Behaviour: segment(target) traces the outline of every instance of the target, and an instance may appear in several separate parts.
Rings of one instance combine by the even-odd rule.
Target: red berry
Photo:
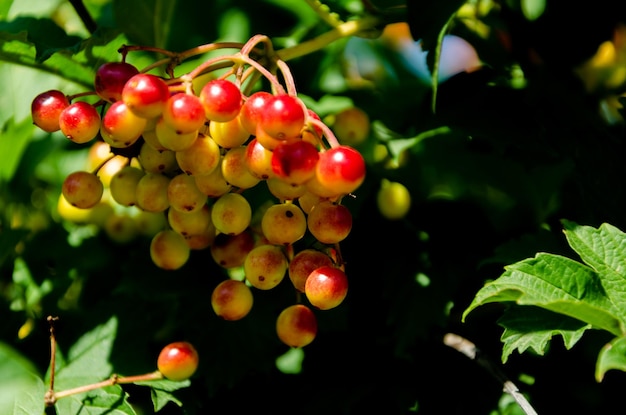
[[[208,82],[202,89],[199,96],[205,111],[206,117],[211,121],[224,122],[232,120],[239,114],[242,104],[242,95],[239,87],[229,80],[221,79],[216,79]]]
[[[345,194],[350,193],[357,189],[364,180],[366,172],[366,166],[363,156],[355,149],[349,146],[341,145],[320,153],[320,157],[316,169],[316,177],[321,185],[336,192]]]
[[[299,140],[288,142],[282,142],[273,149],[271,163],[273,172],[279,177],[292,184],[303,184],[314,175],[319,156],[318,149],[308,141]]]
[[[69,101],[65,94],[58,90],[50,90],[37,95],[32,102],[31,107],[31,113],[34,125],[47,132],[54,132],[60,130],[59,121],[59,117],[62,111],[70,105]]]
[[[138,116],[126,105],[124,101],[116,101],[107,110],[102,120],[101,131],[102,138],[112,147],[117,148],[123,148],[128,147],[136,142],[142,134],[147,124],[147,119]]]
[[[179,134],[190,133],[198,130],[205,124],[205,114],[204,109],[200,100],[197,96],[191,94],[181,93],[176,93],[168,99],[163,112],[163,118],[166,123]]]
[[[86,102],[78,101],[65,108],[59,115],[58,122],[60,129],[67,138],[74,142],[81,144],[88,142],[96,137],[101,127],[101,119],[98,110],[92,105]]]
[[[322,266],[311,272],[307,278],[305,284],[305,293],[310,303],[317,308],[321,310],[326,310],[334,308],[341,304],[347,295],[348,287],[348,281],[344,272],[339,268],[332,266]]]
[[[283,140],[300,136],[305,122],[306,116],[304,107],[298,98],[287,94],[281,94],[273,97],[264,105],[258,127],[262,128],[267,134],[276,139]]]
[[[169,344],[163,348],[158,357],[157,364],[158,369],[163,375],[166,378],[173,381],[181,381],[186,380],[192,376],[197,369],[199,362],[199,355],[195,348],[191,343],[182,341]]]
[[[254,135],[256,134],[256,128],[261,115],[262,111],[268,100],[272,98],[272,94],[266,91],[258,91],[249,96],[242,105],[240,115],[242,124],[249,134]]]
[[[141,73],[130,78],[124,86],[122,92],[122,99],[128,108],[136,115],[143,118],[154,118],[161,115],[170,96],[169,88],[166,82],[161,78],[156,75]]]
[[[95,91],[101,98],[109,102],[114,102],[122,99],[122,90],[127,81],[133,76],[139,73],[139,70],[134,66],[125,62],[107,62],[99,67],[96,73],[94,81]]]

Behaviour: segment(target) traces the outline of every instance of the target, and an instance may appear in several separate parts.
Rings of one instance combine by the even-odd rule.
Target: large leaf
[[[0,154],[3,154],[3,162],[0,166],[0,181],[10,181],[21,159],[21,157],[33,134],[35,128],[30,119],[24,119],[18,125],[11,120],[1,128],[2,138],[0,141]]]
[[[57,402],[55,406],[57,413],[61,415],[65,414],[70,415],[74,414],[97,415],[135,415],[136,413],[132,406],[127,401],[127,395],[119,385],[115,385],[107,387],[93,390],[85,394],[78,394],[62,398]]]
[[[16,384],[14,382],[10,388],[3,388],[3,392],[12,393],[14,400],[14,407],[5,409],[1,405],[2,413],[11,413],[14,415],[24,415],[43,414],[45,405],[44,403],[45,387],[43,380],[38,376],[31,373],[27,376],[31,379],[21,378],[25,382]]]
[[[615,306],[621,321],[626,321],[626,310],[623,305],[626,304],[626,234],[614,226],[606,223],[601,225],[598,229],[588,226],[581,226],[573,222],[564,220],[563,223],[567,240],[570,245],[580,256],[583,262],[590,266],[602,277],[601,281],[607,296]]]
[[[602,381],[606,372],[612,369],[617,369],[622,371],[626,371],[626,337],[620,337],[614,339],[603,347],[600,352],[597,360],[595,377],[598,382]]]
[[[505,271],[500,277],[481,288],[470,305],[463,313],[463,320],[475,308],[484,304],[496,302],[514,302],[521,305],[531,305],[539,307],[574,318],[591,325],[592,328],[606,330],[618,336],[623,334],[623,322],[620,318],[621,313],[608,298],[602,285],[601,278],[594,270],[578,262],[562,256],[544,253],[540,253],[533,257],[505,267]]]
[[[0,342],[0,413],[5,414],[22,414],[27,415],[42,413],[44,406],[44,384],[37,372],[35,365],[18,351],[9,345]]]
[[[72,388],[100,381],[111,375],[112,371],[112,367],[108,360],[110,356],[111,350],[116,336],[117,328],[117,319],[114,315],[105,323],[96,327],[81,337],[70,349],[66,358],[67,364],[58,367],[55,376],[55,389],[60,390]]]
[[[46,38],[41,32],[41,27],[53,27],[54,23],[48,19],[37,19],[30,18],[6,23],[0,25],[0,61],[7,62],[29,67],[48,72],[85,87],[92,88],[95,69],[104,61],[119,60],[118,48],[127,42],[125,38],[121,36],[119,31],[111,29],[99,29],[93,36],[86,40],[82,40],[74,36],[68,37],[57,35]],[[55,33],[60,30],[57,26]]]
[[[566,349],[570,349],[582,336],[590,326],[582,321],[537,307],[527,306],[514,306],[507,309],[497,323],[505,328],[501,338],[503,343],[502,358],[503,364],[507,361],[509,356],[516,350],[520,353],[530,350],[539,355],[544,355],[549,347],[549,343],[553,336],[558,335],[562,336]]]
[[[140,382],[136,382],[137,385],[143,385],[151,388],[151,396],[155,413],[164,408],[170,401],[179,406],[182,406],[182,402],[172,393],[177,390],[190,386],[191,382],[188,380],[177,382],[165,379],[164,380]]]

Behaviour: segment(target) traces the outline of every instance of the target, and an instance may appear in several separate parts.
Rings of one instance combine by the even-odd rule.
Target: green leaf
[[[507,309],[497,323],[505,329],[501,338],[504,344],[502,354],[502,360],[504,364],[515,349],[521,354],[529,349],[539,355],[544,355],[548,348],[550,341],[554,335],[562,336],[566,349],[571,349],[587,329],[592,327],[576,319],[540,308],[531,306],[515,306]]]
[[[44,393],[45,386],[34,364],[11,346],[5,343],[0,342],[0,414],[11,414],[30,415],[43,413],[44,405]]]
[[[81,40],[78,36],[68,36],[63,30],[50,19],[45,18],[23,17],[19,17],[14,20],[7,22],[0,22],[0,32],[17,33],[26,33],[26,38],[28,42],[35,46],[36,53],[35,58],[37,62],[43,62],[53,54],[56,50],[71,47]]]
[[[603,347],[600,352],[597,359],[595,377],[598,382],[602,381],[606,372],[612,369],[617,369],[626,372],[626,337],[619,337],[614,339]]]
[[[38,376],[31,373],[27,376],[31,379],[24,379],[23,377],[24,383],[20,384],[15,384],[12,386],[15,394],[16,392],[14,405],[11,413],[14,415],[24,415],[43,414],[45,406],[44,402],[45,390],[45,386],[43,380]],[[3,410],[0,404],[0,409],[2,409],[2,413],[10,413]],[[3,392],[9,392],[9,391],[3,388]]]
[[[569,244],[580,256],[583,262],[595,270],[601,277],[601,282],[606,292],[606,296],[610,299],[622,322],[626,322],[626,310],[623,306],[626,302],[626,234],[614,226],[606,223],[601,225],[598,229],[588,226],[581,226],[571,221],[563,220],[564,232]]]
[[[116,29],[99,29],[93,36],[86,40],[74,37],[69,38],[74,42],[65,41],[57,45],[39,42],[37,39],[33,40],[32,35],[25,30],[20,30],[20,24],[8,28],[17,31],[0,30],[0,61],[12,63],[51,73],[88,89],[92,89],[95,70],[101,64],[106,61],[119,60],[118,48],[127,42],[126,38]]]
[[[72,388],[103,380],[110,376],[112,371],[112,367],[108,360],[110,356],[111,351],[116,335],[118,323],[117,319],[114,315],[105,323],[96,327],[92,330],[81,337],[70,349],[67,355],[67,364],[63,366],[59,367],[55,375],[55,389],[60,390]]]
[[[5,20],[7,17],[13,3],[13,0],[0,0],[0,20]]]
[[[164,408],[169,402],[172,402],[179,406],[182,406],[182,402],[174,396],[173,392],[180,389],[185,388],[190,386],[191,382],[188,380],[177,382],[164,379],[165,380],[140,382],[135,382],[135,384],[151,387],[151,396],[155,412],[157,412]]]
[[[500,277],[481,288],[470,305],[464,312],[462,317],[464,321],[470,311],[481,305],[494,302],[514,302],[521,305],[533,305],[578,319],[589,324],[594,328],[606,330],[616,335],[621,335],[623,331],[622,322],[619,317],[620,313],[606,295],[598,275],[590,268],[566,257],[539,252],[534,258],[530,258],[505,267],[505,271]]]
[[[137,415],[132,406],[127,402],[128,394],[118,385],[102,388],[83,393],[60,398],[55,405],[58,415],[68,414],[93,415]]]
[[[118,26],[127,34],[133,43],[158,47],[165,48],[167,44],[173,24],[174,11],[178,5],[178,1],[164,0],[136,0],[132,1],[120,0],[113,1],[114,10]]]
[[[10,181],[18,166],[22,155],[32,137],[35,128],[31,120],[27,118],[17,124],[12,120],[2,127],[2,138],[0,141],[0,152],[3,156],[3,162],[0,166],[0,181]]]

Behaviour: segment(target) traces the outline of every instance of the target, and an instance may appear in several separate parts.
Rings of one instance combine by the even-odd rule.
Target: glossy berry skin
[[[263,109],[257,128],[261,128],[265,133],[274,138],[280,140],[284,140],[300,136],[302,130],[306,119],[304,107],[298,98],[287,94],[279,94],[268,100]]]
[[[315,307],[321,310],[328,310],[336,307],[341,304],[347,295],[348,287],[348,280],[345,273],[339,268],[332,266],[322,266],[311,272],[305,282],[305,293],[310,303]]]
[[[316,239],[321,242],[327,244],[334,244],[342,241],[348,236],[352,228],[352,215],[349,209],[344,205],[325,200],[318,203],[313,206],[307,216],[307,228]]]
[[[320,153],[320,157],[316,167],[316,177],[320,184],[340,194],[347,194],[352,192],[358,188],[365,179],[366,167],[363,156],[354,148],[346,145],[341,145]]]
[[[214,311],[221,318],[228,321],[234,321],[239,320],[248,315],[253,305],[253,295],[251,289],[242,281],[230,279],[220,282],[214,289],[211,296],[211,304]]]
[[[116,101],[108,108],[102,119],[101,127],[100,131],[103,139],[113,148],[124,148],[128,147],[136,142],[142,134],[147,124],[147,120],[137,115],[131,111],[124,101]]]
[[[65,108],[60,114],[58,120],[59,127],[62,133],[70,140],[76,143],[81,144],[87,143],[97,136],[101,126],[101,119],[98,110],[92,105],[86,102],[78,101]]]
[[[289,263],[288,274],[290,279],[294,286],[294,288],[301,292],[305,291],[306,280],[312,271],[323,266],[332,266],[333,262],[329,255],[321,251],[312,248],[308,248],[302,250],[295,255]]]
[[[199,98],[194,95],[183,93],[176,93],[169,98],[163,110],[163,118],[166,123],[179,134],[190,133],[198,130],[205,124],[205,116],[204,109]]]
[[[181,341],[171,343],[164,347],[159,354],[157,361],[157,368],[165,378],[174,381],[183,381],[189,379],[197,370],[199,363],[199,356],[197,351],[193,345],[188,342]]]
[[[309,180],[315,173],[319,155],[317,148],[310,142],[302,140],[288,142],[283,142],[273,149],[271,163],[273,172],[279,177],[291,184],[302,184]]]
[[[305,305],[301,304],[295,304],[284,309],[279,315],[276,322],[276,331],[279,338],[286,345],[296,348],[303,347],[311,343],[315,338],[317,334],[317,318],[311,309]]]
[[[238,86],[229,80],[221,79],[215,79],[206,83],[200,92],[199,97],[204,108],[206,117],[211,121],[224,122],[234,119],[239,113],[243,103],[242,99],[243,97]]]
[[[122,62],[107,62],[100,66],[96,72],[94,83],[95,92],[103,99],[111,103],[122,99],[122,90],[127,81],[133,76],[139,73],[139,70],[134,66],[128,63]]]
[[[150,74],[140,73],[130,78],[124,86],[122,93],[122,99],[131,112],[139,117],[146,118],[155,118],[161,115],[170,96],[169,88],[163,79],[155,75]]]
[[[54,132],[60,130],[59,121],[59,116],[64,109],[70,105],[69,101],[65,94],[58,90],[48,90],[37,95],[31,103],[31,113],[34,124],[45,132]]]
[[[263,109],[266,104],[273,96],[270,92],[264,91],[257,91],[248,97],[243,104],[240,113],[241,123],[250,135],[255,135],[258,122],[260,120]]]

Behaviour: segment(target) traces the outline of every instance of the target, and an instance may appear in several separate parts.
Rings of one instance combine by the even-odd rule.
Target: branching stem
[[[476,362],[483,367],[503,385],[504,392],[511,395],[526,415],[538,415],[534,408],[530,404],[514,383],[508,379],[504,373],[489,360],[486,356],[482,355],[474,343],[457,334],[447,333],[443,339],[444,344],[458,351]]]

